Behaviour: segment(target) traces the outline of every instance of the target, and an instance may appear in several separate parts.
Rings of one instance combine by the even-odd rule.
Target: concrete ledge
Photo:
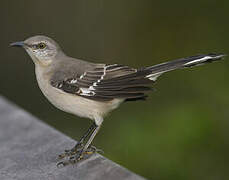
[[[127,180],[143,180],[143,178],[133,173],[113,162],[98,154],[95,154],[90,158],[75,165],[71,165],[61,168],[57,168],[56,164],[57,162],[57,155],[62,152],[65,147],[70,147],[76,142],[70,138],[51,127],[45,124],[25,111],[10,103],[7,100],[0,96],[0,180],[74,180],[120,180],[118,179]]]

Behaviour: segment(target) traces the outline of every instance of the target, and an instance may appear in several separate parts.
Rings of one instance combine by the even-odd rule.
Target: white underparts
[[[49,83],[50,81],[50,77],[43,74],[45,74],[44,68],[40,66],[36,66],[36,75],[39,87],[48,100],[56,107],[66,112],[71,113],[78,116],[88,118],[94,120],[98,125],[102,123],[103,117],[111,111],[119,106],[123,101],[122,99],[115,99],[111,101],[107,102],[100,102],[92,100],[79,96],[73,94],[67,93],[59,89],[54,87]],[[87,88],[83,89],[83,93],[88,93]]]

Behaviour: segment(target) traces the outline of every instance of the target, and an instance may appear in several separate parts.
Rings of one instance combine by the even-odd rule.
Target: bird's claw
[[[83,156],[84,158],[82,151],[81,153],[74,156],[69,157],[68,160],[62,161],[58,163],[57,162],[57,167],[62,167],[66,166],[70,164],[74,164],[78,162],[83,159]]]
[[[59,167],[63,166],[63,167],[70,164],[74,164],[82,160],[88,158],[91,154],[95,153],[93,152],[89,153],[85,151],[79,151],[78,153],[69,157],[68,158],[67,160],[59,162],[58,164],[57,162],[57,167]]]
[[[61,159],[67,158],[67,159],[58,163],[57,162],[57,167],[65,166],[70,164],[74,164],[84,159],[86,159],[90,157],[90,155],[91,155],[97,152],[103,153],[104,152],[100,149],[98,149],[94,146],[89,146],[88,149],[84,150],[83,151],[83,146],[81,146],[81,147],[69,150],[65,150],[65,152],[64,153],[59,155],[58,158]]]
[[[63,158],[72,156],[76,154],[83,149],[84,145],[82,143],[78,143],[76,146],[69,150],[65,150],[64,153],[63,153],[59,155],[58,154],[58,159],[63,159]]]

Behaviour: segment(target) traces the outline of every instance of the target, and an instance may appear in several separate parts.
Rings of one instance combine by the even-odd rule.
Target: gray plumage
[[[136,69],[124,65],[114,64],[96,64],[73,58],[66,55],[55,41],[45,36],[34,36],[22,42],[11,43],[12,46],[20,46],[24,48],[31,57],[35,65],[36,77],[40,88],[43,93],[52,104],[61,110],[83,117],[91,119],[96,123],[92,127],[91,125],[90,132],[81,138],[80,143],[84,141],[85,137],[90,136],[82,151],[78,152],[77,145],[70,151],[81,155],[74,158],[77,160],[86,151],[99,129],[103,121],[104,116],[119,106],[122,102],[127,101],[141,100],[147,97],[146,93],[152,90],[152,84],[156,81],[158,77],[164,73],[172,70],[190,67],[208,63],[222,59],[226,55],[222,54],[206,54],[188,57],[152,66]]]

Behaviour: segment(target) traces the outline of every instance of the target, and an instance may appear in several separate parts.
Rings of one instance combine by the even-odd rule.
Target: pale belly
[[[102,121],[103,117],[108,113],[118,107],[123,101],[122,99],[117,99],[104,103],[106,102],[96,102],[92,100],[75,95],[67,93],[54,87],[50,85],[49,80],[49,78],[45,79],[43,78],[45,77],[40,75],[44,72],[42,72],[42,69],[38,68],[36,68],[36,75],[38,83],[39,86],[42,92],[45,96],[53,105],[59,109],[72,114],[82,117],[88,118],[97,121]]]

